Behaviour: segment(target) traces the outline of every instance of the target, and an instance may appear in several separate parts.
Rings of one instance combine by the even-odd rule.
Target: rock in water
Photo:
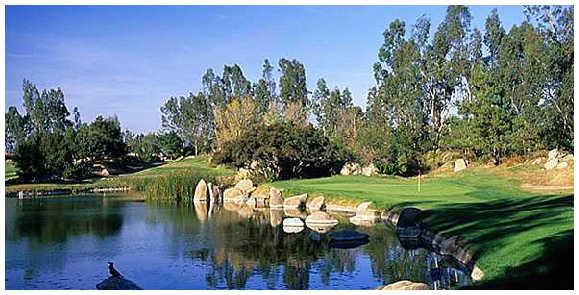
[[[282,194],[280,190],[274,187],[271,187],[269,193],[269,207],[273,209],[279,209],[283,208],[284,198],[283,200]]]
[[[135,284],[135,283],[120,276],[117,277],[111,276],[95,286],[99,290],[143,290],[142,288]]]
[[[325,206],[325,200],[323,196],[319,196],[315,198],[307,204],[307,209],[311,211],[317,211],[322,210]]]
[[[207,185],[204,179],[201,179],[198,183],[195,190],[194,199],[195,202],[206,202],[208,199],[208,190]]]
[[[288,198],[284,200],[283,208],[303,208],[305,205],[307,198],[307,194],[301,194],[303,195],[299,195]]]
[[[467,168],[467,164],[466,160],[462,159],[457,159],[454,164],[454,172],[458,172],[466,169]]]
[[[422,211],[420,209],[409,207],[402,209],[399,215],[396,226],[399,227],[406,227],[413,226],[417,225],[420,220]]]
[[[240,180],[235,186],[235,188],[242,190],[245,194],[248,194],[252,192],[256,189],[253,185],[253,182],[249,179],[242,179],[244,180]]]
[[[325,225],[332,224],[334,225],[338,223],[338,220],[334,219],[332,216],[325,212],[321,211],[317,211],[307,216],[305,222],[311,224],[320,224]]]
[[[407,281],[408,280],[402,280],[404,281],[400,281],[381,287],[377,288],[380,290],[428,290],[430,289],[428,285],[424,283]]]
[[[235,187],[231,188],[229,188],[224,191],[223,196],[225,202],[229,202],[244,203],[247,201],[248,197],[246,193],[240,189]]]

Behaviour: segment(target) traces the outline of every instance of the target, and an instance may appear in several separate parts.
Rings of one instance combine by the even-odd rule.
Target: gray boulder
[[[311,211],[318,211],[322,210],[325,206],[325,198],[322,196],[318,196],[308,203],[307,204],[307,209]]]
[[[396,226],[399,227],[405,227],[414,226],[418,224],[420,220],[422,213],[423,212],[419,209],[411,207],[406,207],[408,208],[404,208],[400,211]]]

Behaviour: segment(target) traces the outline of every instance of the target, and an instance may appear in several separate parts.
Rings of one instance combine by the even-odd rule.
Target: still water
[[[108,277],[107,262],[114,261],[116,268],[126,277],[145,289],[371,289],[400,280],[418,281],[447,288],[469,284],[468,277],[455,265],[424,249],[405,249],[389,226],[378,224],[372,227],[357,227],[340,217],[340,224],[331,230],[351,229],[370,234],[369,243],[350,249],[331,248],[327,242],[327,234],[318,234],[307,228],[301,232],[290,234],[284,232],[281,225],[275,226],[283,216],[273,211],[231,211],[224,208],[215,208],[208,214],[207,209],[139,201],[124,195],[110,196],[88,195],[82,196],[22,200],[6,199],[6,289],[95,289],[95,285]]]

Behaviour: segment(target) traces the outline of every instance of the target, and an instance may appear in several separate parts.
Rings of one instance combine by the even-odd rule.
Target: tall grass
[[[116,178],[110,184],[117,186],[127,186],[136,191],[143,192],[146,198],[152,200],[175,201],[181,201],[188,202],[193,200],[196,186],[202,178],[207,182],[211,182],[218,185],[225,185],[230,183],[230,177],[197,172],[190,170],[190,171],[171,174],[152,175],[142,176],[129,176]]]

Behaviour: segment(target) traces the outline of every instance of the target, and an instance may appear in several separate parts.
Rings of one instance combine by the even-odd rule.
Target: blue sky
[[[356,104],[364,106],[368,88],[373,85],[372,67],[382,40],[382,32],[393,19],[400,18],[411,26],[420,15],[425,14],[431,18],[433,32],[445,15],[446,6],[145,6],[6,6],[6,108],[11,105],[21,107],[22,79],[29,79],[41,89],[62,87],[69,108],[79,107],[83,121],[92,121],[98,114],[118,116],[123,127],[140,132],[156,131],[160,126],[160,106],[167,97],[200,91],[201,77],[207,68],[213,68],[220,74],[224,64],[239,64],[248,78],[255,82],[259,77],[263,60],[267,58],[276,63],[281,57],[298,59],[305,65],[308,87],[312,91],[318,78],[324,78],[331,87],[350,87]],[[521,6],[497,6],[504,26],[507,30],[525,20]],[[482,30],[486,19],[493,6],[470,6],[474,25]]]

